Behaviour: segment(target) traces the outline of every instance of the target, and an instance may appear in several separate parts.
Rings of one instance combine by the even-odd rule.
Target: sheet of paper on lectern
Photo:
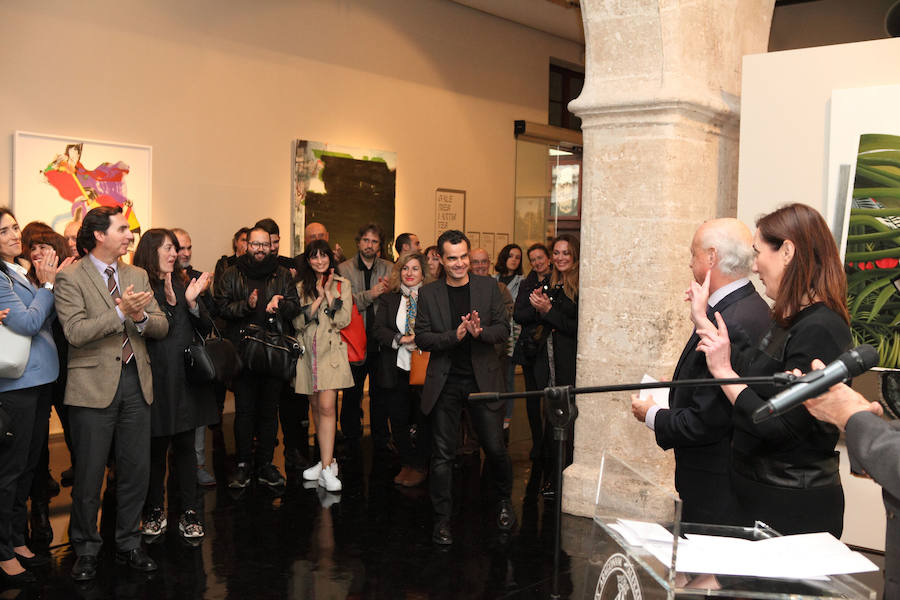
[[[639,396],[641,400],[645,400],[652,396],[654,403],[664,408],[669,408],[669,388],[657,388],[653,389],[641,389]],[[640,383],[656,383],[658,380],[645,373]]]

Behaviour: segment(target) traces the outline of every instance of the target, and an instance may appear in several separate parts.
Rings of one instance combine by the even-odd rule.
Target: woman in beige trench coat
[[[303,479],[316,482],[330,492],[341,491],[342,485],[338,477],[338,465],[333,455],[336,426],[336,390],[354,386],[346,346],[340,336],[340,330],[350,324],[352,303],[351,286],[349,281],[334,273],[337,265],[333,252],[325,240],[315,240],[306,247],[298,277],[298,292],[302,312],[294,321],[295,328],[302,335],[305,351],[297,366],[295,392],[309,395],[321,460],[303,472]]]

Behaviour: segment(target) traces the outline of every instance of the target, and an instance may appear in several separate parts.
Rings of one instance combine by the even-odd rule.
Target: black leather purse
[[[281,319],[276,316],[270,316],[265,326],[253,324],[248,325],[241,329],[240,355],[245,366],[250,372],[261,375],[269,376],[286,381],[290,381],[294,379],[297,361],[304,353],[304,348],[297,338],[287,335],[283,331]]]
[[[193,383],[207,383],[215,381],[222,383],[230,382],[241,371],[241,362],[237,352],[231,341],[222,337],[213,323],[212,332],[205,339],[195,329],[195,337],[191,344],[186,348],[184,356],[186,379]]]

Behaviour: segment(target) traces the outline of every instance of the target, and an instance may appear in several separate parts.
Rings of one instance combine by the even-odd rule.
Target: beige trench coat
[[[354,383],[348,359],[347,347],[340,337],[340,330],[350,324],[352,303],[352,291],[350,282],[345,278],[335,275],[331,284],[333,293],[337,297],[338,282],[340,282],[340,297],[343,305],[331,317],[325,314],[326,304],[324,300],[319,304],[315,317],[308,314],[314,298],[304,297],[301,287],[297,284],[301,307],[301,313],[293,321],[296,330],[301,333],[305,351],[298,363],[296,371],[295,392],[302,394],[313,394],[313,384],[312,369],[314,359],[316,364],[316,385],[319,390],[342,389],[352,387]]]

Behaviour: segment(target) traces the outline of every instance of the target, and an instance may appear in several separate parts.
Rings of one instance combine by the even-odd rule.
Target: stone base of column
[[[592,518],[594,513],[598,480],[600,472],[599,465],[593,465],[574,463],[564,470],[563,489],[563,512],[570,514]]]

